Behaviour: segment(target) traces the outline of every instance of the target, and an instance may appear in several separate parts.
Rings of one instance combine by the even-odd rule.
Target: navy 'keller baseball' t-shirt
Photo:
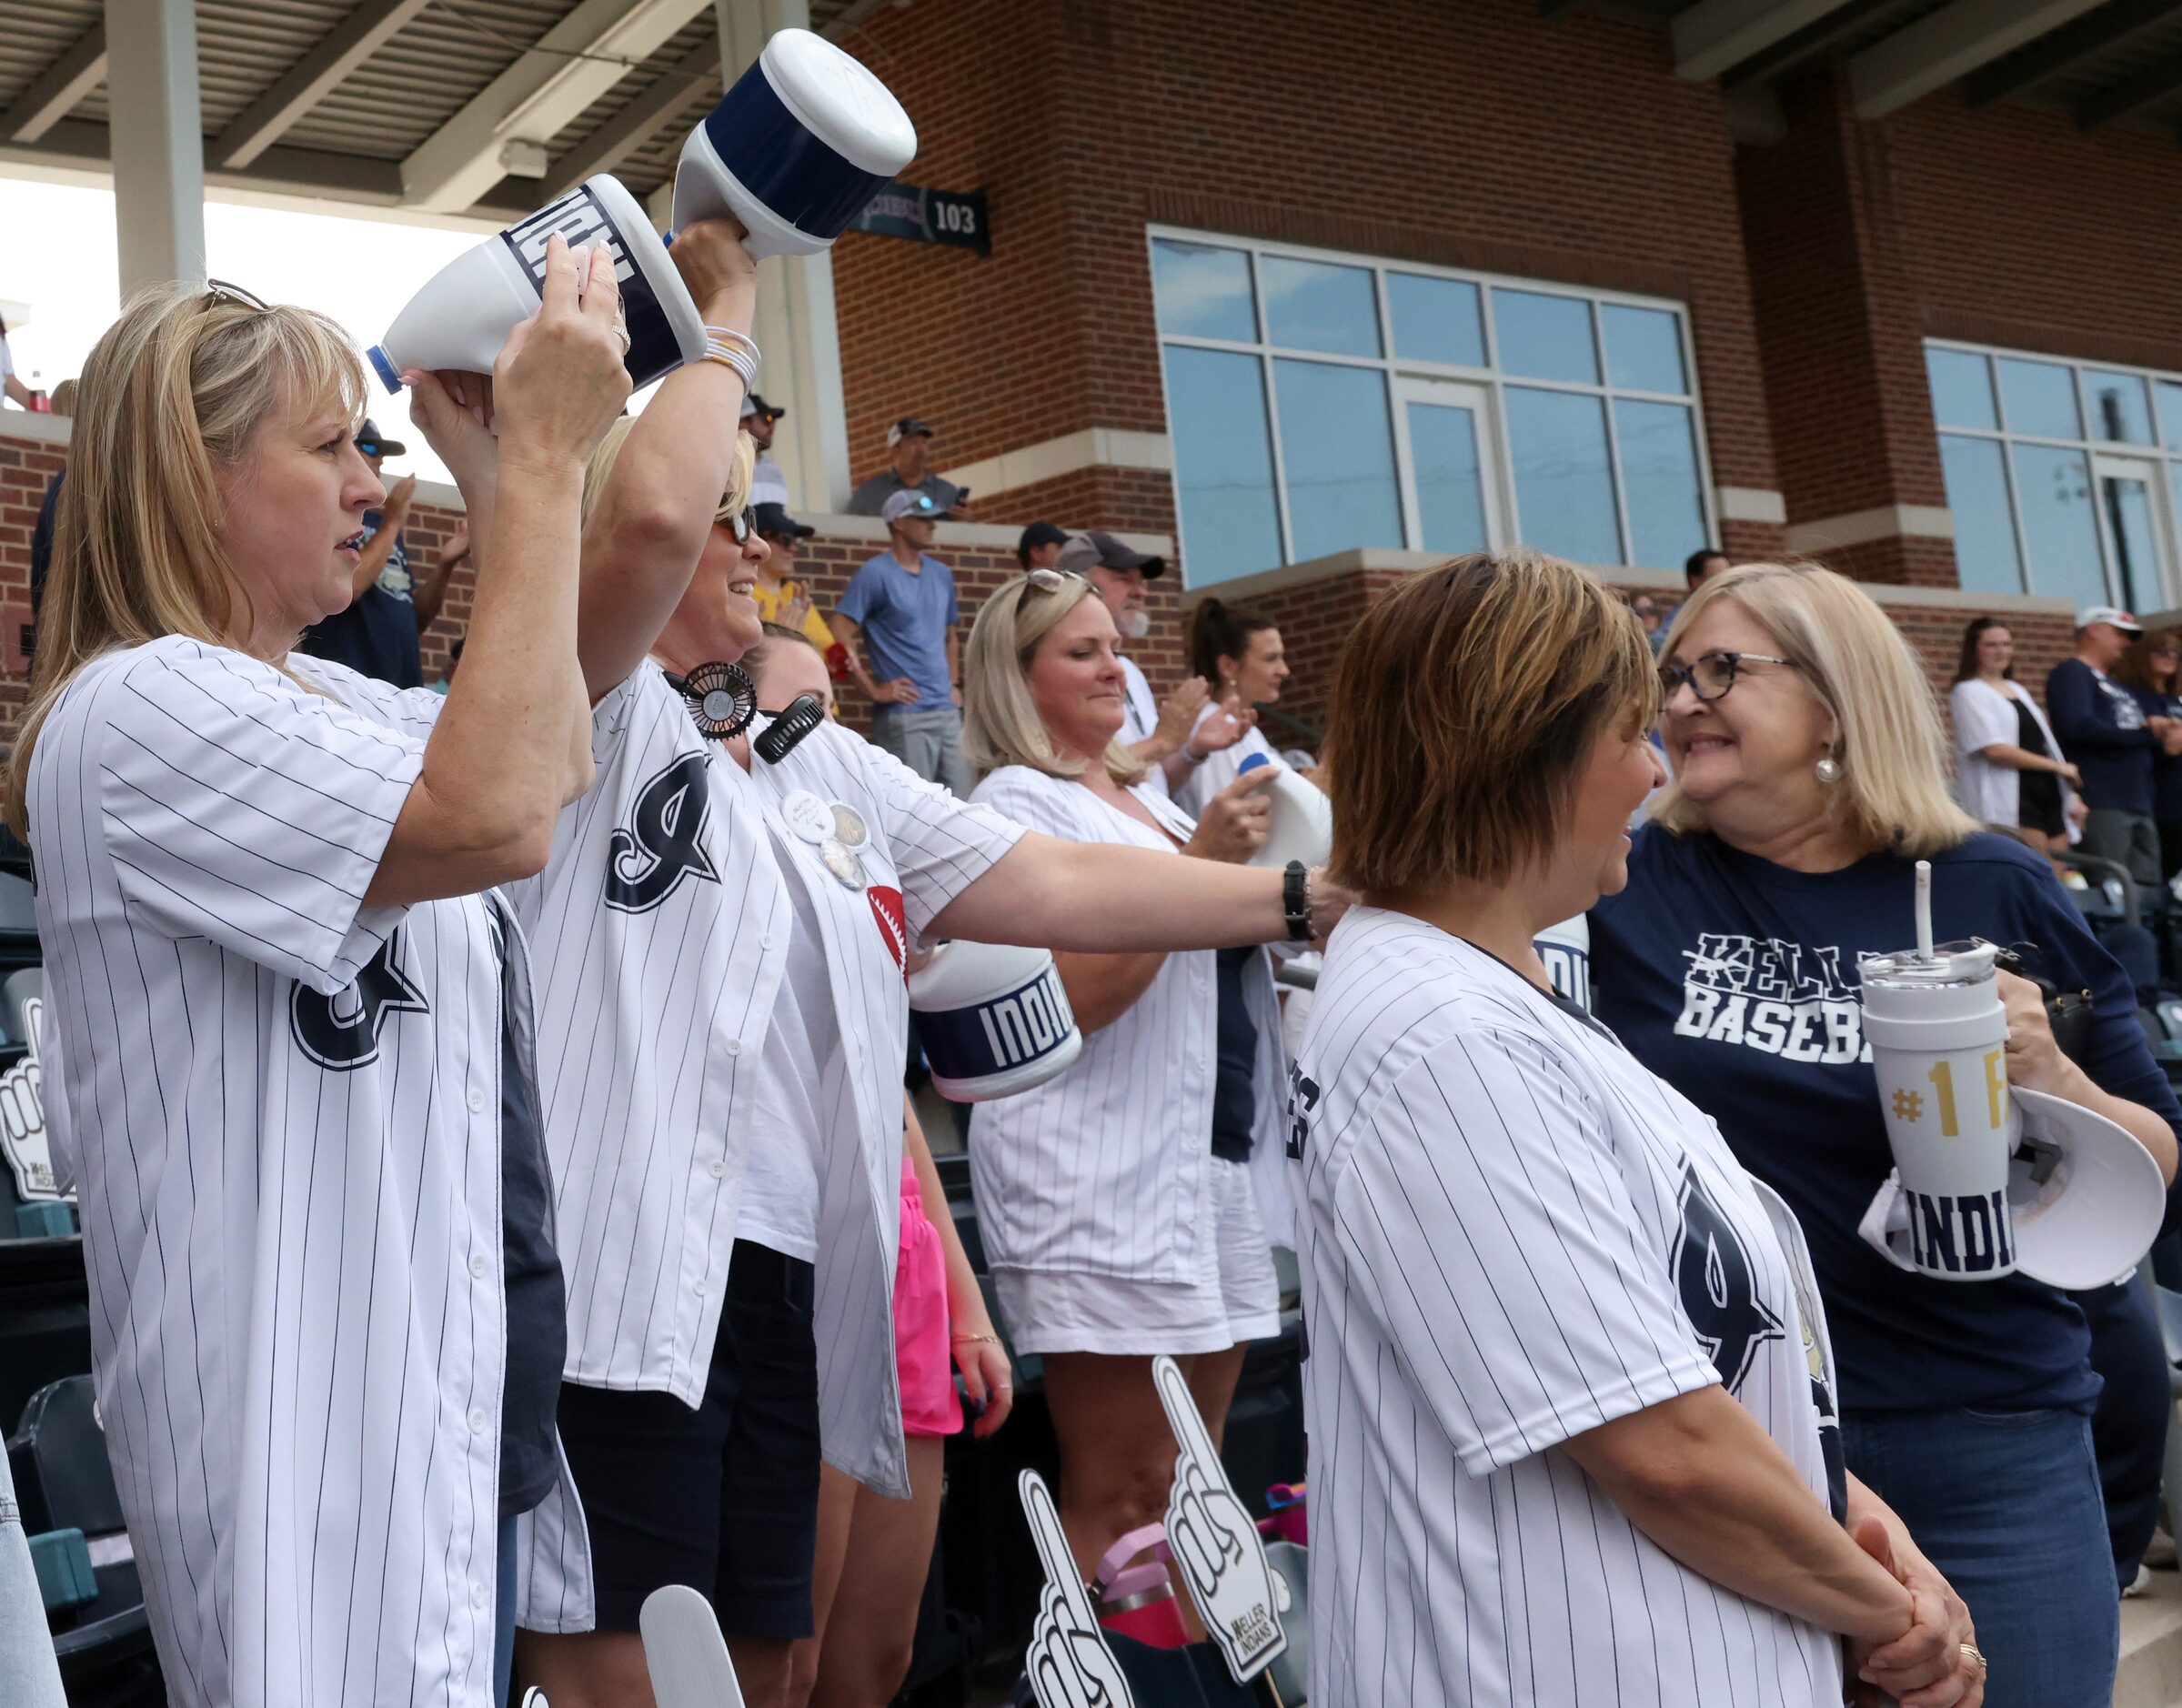
[[[1841,1402],[1848,1409],[2091,1407],[2101,1383],[2087,1363],[2089,1331],[2069,1295],[2022,1274],[1976,1284],[1934,1280],[1897,1269],[1861,1239],[1856,1226],[1893,1163],[1873,1070],[1861,1036],[1857,953],[1895,951],[1915,942],[1913,861],[1881,853],[1833,874],[1800,873],[1736,851],[1706,834],[1677,837],[1648,825],[1635,835],[1627,889],[1590,913],[1593,1008],[1644,1063],[1714,1118],[1741,1163],[1781,1195],[1804,1226],[1838,1359]],[[2182,1128],[2182,1112],[2137,1024],[2136,995],[2043,861],[2012,840],[1983,832],[1933,858],[1933,919],[1938,941],[1975,938],[2021,947],[2027,963],[2061,990],[2091,990],[2096,1020],[2086,1072],[2107,1091],[2145,1105]],[[2168,1194],[2169,1224],[2182,1194]]]

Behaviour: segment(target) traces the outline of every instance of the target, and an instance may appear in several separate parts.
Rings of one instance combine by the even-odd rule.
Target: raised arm
[[[646,654],[687,589],[734,468],[742,381],[734,370],[718,362],[700,360],[669,374],[633,427],[583,533],[578,644],[588,699],[594,704],[627,678]],[[749,333],[755,312],[756,274],[735,221],[697,222],[678,235],[671,253],[706,323]]]
[[[575,648],[578,503],[584,462],[628,394],[615,322],[619,299],[609,253],[595,249],[580,304],[576,264],[559,236],[550,238],[541,307],[512,335],[494,367],[498,433],[496,453],[480,455],[481,424],[468,417],[434,376],[412,375],[418,422],[465,484],[465,497],[493,520],[479,541],[480,572],[464,662],[425,749],[420,774],[406,798],[365,901],[387,906],[472,893],[542,869],[559,809],[588,783],[588,749],[573,745],[569,732],[586,720],[587,702]]]

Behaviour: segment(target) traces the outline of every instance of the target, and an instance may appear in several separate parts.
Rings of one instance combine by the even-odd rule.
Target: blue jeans
[[[1955,1410],[1849,1412],[1843,1420],[1847,1466],[1897,1512],[1914,1538],[1966,1603],[1989,1667],[1986,1708],[2111,1708],[2118,1655],[2118,1594],[2089,1422],[2077,1412],[2051,1410],[2006,1412]]]

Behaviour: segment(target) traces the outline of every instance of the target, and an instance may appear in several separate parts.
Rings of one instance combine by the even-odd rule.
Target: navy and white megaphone
[[[940,946],[907,983],[917,1033],[940,1092],[953,1101],[974,1102],[1018,1094],[1056,1076],[1078,1060],[1083,1042],[1050,950],[951,940]]]
[[[594,176],[527,218],[456,258],[432,277],[399,313],[382,340],[367,354],[389,392],[399,391],[401,373],[412,369],[489,373],[513,328],[536,311],[541,299],[548,240],[557,231],[572,246],[604,245],[612,252],[630,344],[624,361],[633,386],[640,387],[706,352],[701,317],[662,240],[633,196],[610,175]]]
[[[1332,820],[1330,799],[1324,791],[1286,765],[1255,752],[1242,760],[1237,776],[1247,776],[1264,767],[1274,766],[1277,773],[1260,791],[1271,805],[1268,837],[1247,863],[1255,866],[1283,867],[1293,859],[1313,868],[1323,865],[1331,856]]]
[[[672,221],[678,230],[698,220],[731,215],[744,226],[751,256],[814,254],[827,249],[917,152],[915,127],[890,91],[858,60],[810,31],[790,28],[777,33],[683,146],[674,182]]]

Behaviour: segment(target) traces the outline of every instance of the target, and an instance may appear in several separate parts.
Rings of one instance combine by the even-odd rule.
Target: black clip
[[[769,764],[779,764],[795,747],[825,721],[825,708],[817,696],[807,693],[797,698],[753,740],[754,750]]]

